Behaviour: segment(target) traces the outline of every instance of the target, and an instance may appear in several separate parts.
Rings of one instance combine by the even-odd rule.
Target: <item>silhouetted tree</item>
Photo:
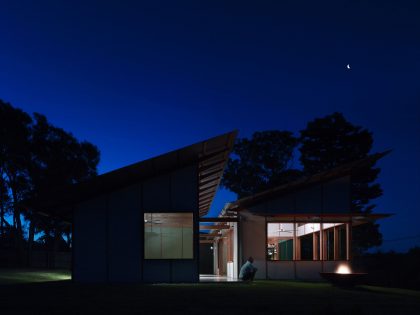
[[[24,244],[21,216],[24,210],[21,205],[21,201],[26,198],[30,187],[30,181],[28,175],[28,169],[30,161],[30,129],[32,121],[31,117],[21,110],[13,107],[11,105],[0,100],[0,172],[7,187],[10,192],[10,197],[12,204],[14,234],[19,263],[22,263]]]
[[[50,124],[44,115],[34,113],[34,120],[28,114],[0,100],[0,211],[1,231],[3,231],[4,216],[9,204],[11,204],[13,219],[13,235],[19,255],[18,260],[22,263],[24,243],[21,215],[30,221],[28,235],[28,248],[30,253],[36,232],[43,231],[48,237],[52,237],[55,241],[52,246],[52,250],[55,250],[62,239],[63,230],[67,233],[67,238],[71,240],[70,232],[68,227],[64,227],[59,218],[42,218],[31,212],[30,203],[41,196],[46,196],[53,193],[55,188],[84,181],[96,175],[100,155],[97,147],[86,141],[80,142],[72,134]]]
[[[5,226],[8,225],[6,220],[5,219],[6,214],[8,214],[10,206],[10,198],[8,194],[6,183],[2,174],[0,174],[0,243],[1,245],[1,241],[4,236],[5,232]]]
[[[63,187],[84,181],[97,175],[97,166],[99,162],[99,151],[96,146],[88,142],[79,142],[72,134],[50,124],[44,115],[35,113],[34,118],[35,122],[32,129],[31,147],[32,159],[30,174],[33,188],[31,192],[32,200],[36,200],[39,196],[46,196],[54,192],[57,187]],[[34,214],[29,213],[31,221],[29,230],[28,246],[31,250],[36,226],[43,231],[46,236],[54,240],[50,248],[55,253],[62,238],[65,227],[59,218],[49,218],[48,220],[38,217]]]
[[[271,131],[255,132],[250,139],[244,138],[238,139],[235,143],[232,156],[229,160],[222,180],[222,185],[236,194],[241,198],[275,186],[279,185],[297,178],[300,174],[299,170],[292,169],[293,154],[298,142],[291,132],[273,130]]]
[[[301,137],[300,160],[304,168],[305,174],[310,175],[333,168],[339,165],[367,157],[372,149],[373,141],[372,133],[366,129],[348,122],[341,113],[334,113],[323,118],[316,119],[308,123],[305,129],[300,132]],[[370,200],[377,198],[382,195],[382,190],[379,184],[375,182],[380,171],[381,170],[372,164],[353,174],[352,178],[351,193],[352,198],[351,211],[359,213],[370,213],[375,206]],[[375,246],[379,246],[382,242],[382,236],[379,230],[379,225],[370,223],[355,227],[353,231],[354,248],[360,250],[365,250],[370,247]]]

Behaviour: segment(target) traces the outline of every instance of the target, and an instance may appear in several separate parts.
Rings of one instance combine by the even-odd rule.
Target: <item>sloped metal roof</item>
[[[275,197],[291,193],[309,187],[309,186],[324,182],[349,175],[361,168],[375,162],[391,152],[390,150],[384,152],[373,154],[363,159],[358,160],[338,166],[330,170],[324,171],[309,177],[304,177],[295,181],[278,186],[247,197],[242,198],[228,205],[225,210],[230,211],[239,211],[251,206],[255,205]]]
[[[95,177],[85,182],[59,189],[56,193],[50,195],[42,200],[36,201],[32,207],[39,213],[47,215],[53,215],[69,220],[71,214],[70,210],[71,206],[80,202],[136,183],[143,180],[164,174],[179,168],[198,163],[198,170],[199,212],[200,216],[206,215],[210,208],[212,202],[221,180],[227,160],[232,149],[238,131],[233,131],[185,147],[165,154],[124,167],[115,170]]]

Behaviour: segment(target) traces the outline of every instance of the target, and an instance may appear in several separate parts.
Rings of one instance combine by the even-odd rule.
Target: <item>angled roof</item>
[[[66,214],[65,208],[101,194],[107,193],[130,185],[140,181],[167,173],[173,170],[197,163],[199,174],[198,184],[199,196],[199,212],[200,216],[204,216],[208,212],[220,182],[227,161],[238,131],[233,131],[182,148],[165,154],[124,167],[115,170],[95,177],[88,181],[63,188],[41,201],[39,200],[33,208],[37,209],[39,213],[50,215],[55,215],[64,219],[71,219],[70,211]]]
[[[230,211],[239,211],[251,206],[255,205],[275,197],[294,192],[316,184],[325,182],[352,174],[352,173],[365,166],[375,162],[388,154],[392,150],[390,150],[379,153],[373,154],[365,158],[351,162],[343,164],[332,169],[308,177],[304,177],[295,181],[278,186],[247,197],[245,197],[229,204],[228,205],[225,210]]]

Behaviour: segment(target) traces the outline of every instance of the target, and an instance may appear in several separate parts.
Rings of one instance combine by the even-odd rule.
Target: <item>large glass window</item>
[[[144,213],[144,259],[193,259],[193,213]]]
[[[267,223],[267,260],[345,260],[347,257],[347,249],[346,224],[340,223],[326,223],[300,222],[294,223],[286,222],[282,223],[278,222]]]
[[[338,257],[339,255],[338,259],[343,260],[345,260],[347,255],[347,237],[346,226],[344,225],[340,225],[338,229],[338,235],[339,239],[338,244],[339,245],[338,252],[339,250]]]
[[[293,260],[293,251],[294,241],[293,243],[294,235],[294,223],[268,223],[267,234],[268,232],[267,242],[268,240],[267,249],[267,256],[268,260]]]

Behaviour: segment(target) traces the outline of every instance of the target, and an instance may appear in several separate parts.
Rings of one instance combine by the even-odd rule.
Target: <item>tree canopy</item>
[[[11,212],[13,218],[12,231],[17,251],[21,255],[25,245],[30,249],[36,231],[43,231],[45,235],[44,239],[53,238],[59,244],[64,229],[55,219],[44,220],[39,217],[27,207],[23,205],[23,201],[32,200],[41,194],[47,195],[58,187],[83,181],[96,175],[100,156],[98,148],[87,141],[79,141],[70,133],[51,124],[44,115],[36,113],[32,116],[6,102],[0,100],[0,224],[0,245],[5,236],[6,215]],[[28,238],[24,239],[24,230],[21,220],[22,214],[29,222]]]
[[[318,118],[308,122],[306,128],[300,131],[300,137],[295,137],[292,132],[275,130],[256,132],[249,138],[241,138],[237,140],[222,180],[222,185],[242,198],[296,179],[301,176],[310,176],[346,163],[365,158],[370,154],[373,143],[373,134],[365,128],[353,124],[345,119],[341,113],[333,113],[322,118]],[[375,182],[381,169],[368,165],[362,170],[352,175],[351,191],[352,201],[351,208],[353,212],[370,213],[375,206],[371,201],[382,195],[382,190],[379,184]],[[377,224],[364,224],[354,229],[353,237],[354,241],[354,247],[360,250],[364,250],[372,246],[377,246],[381,244],[382,237]],[[299,159],[300,165],[297,169],[293,167],[294,155],[298,148],[300,155]]]
[[[293,169],[293,158],[294,152],[299,141],[291,132],[272,130],[270,131],[255,132],[250,139],[244,138],[238,139],[235,143],[232,156],[229,160],[222,181],[222,185],[235,193],[241,198],[255,193],[281,184],[296,178],[300,174],[299,170]]]
[[[373,144],[373,137],[372,133],[363,127],[354,125],[345,119],[341,113],[334,113],[325,117],[315,119],[309,122],[304,130],[300,130],[300,161],[303,167],[303,170],[306,175],[312,175],[325,170],[333,168],[339,165],[367,157],[371,152]],[[382,190],[379,184],[375,182],[381,169],[373,167],[375,165],[368,165],[352,175],[351,194],[352,198],[351,209],[354,212],[365,213],[370,213],[375,206],[371,201],[376,198],[382,195]],[[362,225],[354,229],[353,234],[354,246],[360,250],[366,249],[372,246],[379,246],[382,242],[382,236],[379,231],[379,225],[370,223]]]

